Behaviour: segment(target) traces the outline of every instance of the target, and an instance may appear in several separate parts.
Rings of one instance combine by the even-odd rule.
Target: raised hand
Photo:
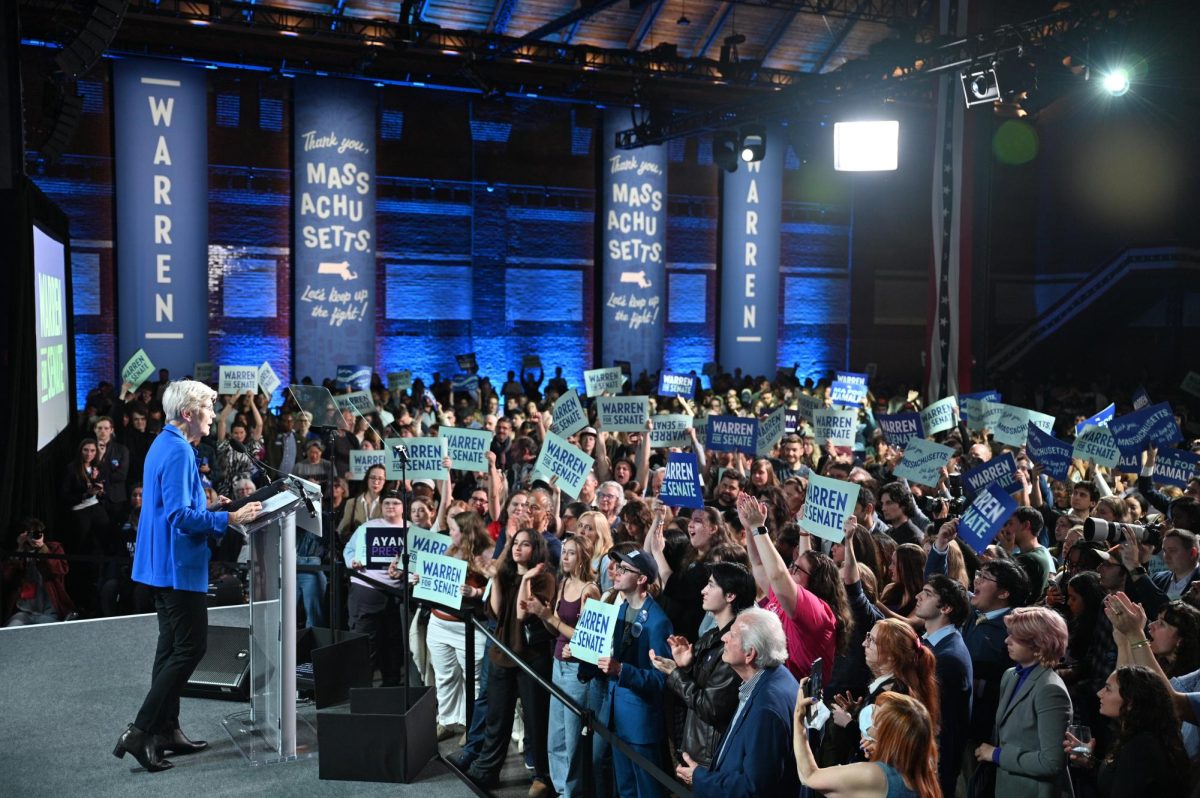
[[[686,637],[679,635],[671,635],[666,639],[670,648],[672,658],[675,664],[681,667],[688,667],[692,663],[694,655],[693,649]]]

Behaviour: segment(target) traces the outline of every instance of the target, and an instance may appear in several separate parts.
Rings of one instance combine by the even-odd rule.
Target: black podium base
[[[355,688],[350,691],[350,712],[319,712],[318,720],[319,775],[320,779],[400,783],[411,783],[430,761],[438,755],[436,728],[436,693],[432,687],[388,687],[384,688]]]
[[[347,701],[352,688],[370,687],[373,674],[369,656],[369,645],[367,636],[361,633],[317,627],[302,629],[297,638],[297,649],[296,662],[300,664],[311,662],[313,666],[312,690],[316,707],[320,709]]]

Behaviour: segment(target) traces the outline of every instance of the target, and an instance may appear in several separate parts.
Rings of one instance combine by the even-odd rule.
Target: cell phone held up
[[[809,706],[807,712],[810,720],[814,717],[816,703],[823,700],[823,658],[817,658],[812,664],[809,676],[804,689],[805,697],[809,697],[815,699],[814,703]]]

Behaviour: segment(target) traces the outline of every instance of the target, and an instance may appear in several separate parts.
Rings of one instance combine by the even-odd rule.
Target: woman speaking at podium
[[[222,496],[212,508],[207,507],[193,446],[208,434],[215,415],[213,403],[217,393],[201,382],[186,380],[169,383],[161,399],[167,424],[151,445],[145,460],[142,515],[135,550],[132,579],[153,589],[159,632],[150,689],[136,717],[119,738],[113,753],[119,758],[130,752],[147,771],[156,772],[173,767],[162,753],[187,754],[206,749],[207,742],[189,740],[179,727],[180,694],[205,652],[207,641],[208,536],[223,536],[229,524],[250,522],[261,512],[261,504],[253,501],[230,513],[216,509],[231,501]]]

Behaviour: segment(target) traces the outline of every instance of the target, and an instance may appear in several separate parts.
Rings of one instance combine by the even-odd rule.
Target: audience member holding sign
[[[402,556],[401,529],[404,523],[403,503],[398,492],[389,490],[383,493],[381,499],[382,518],[361,523],[347,542],[343,555],[346,566],[392,589],[388,591],[372,582],[351,578],[348,605],[351,630],[367,633],[372,662],[380,672],[383,686],[401,685],[406,664],[401,659],[403,635],[407,634],[407,619],[403,617],[402,591],[406,589],[402,572],[394,564],[395,559]]]

